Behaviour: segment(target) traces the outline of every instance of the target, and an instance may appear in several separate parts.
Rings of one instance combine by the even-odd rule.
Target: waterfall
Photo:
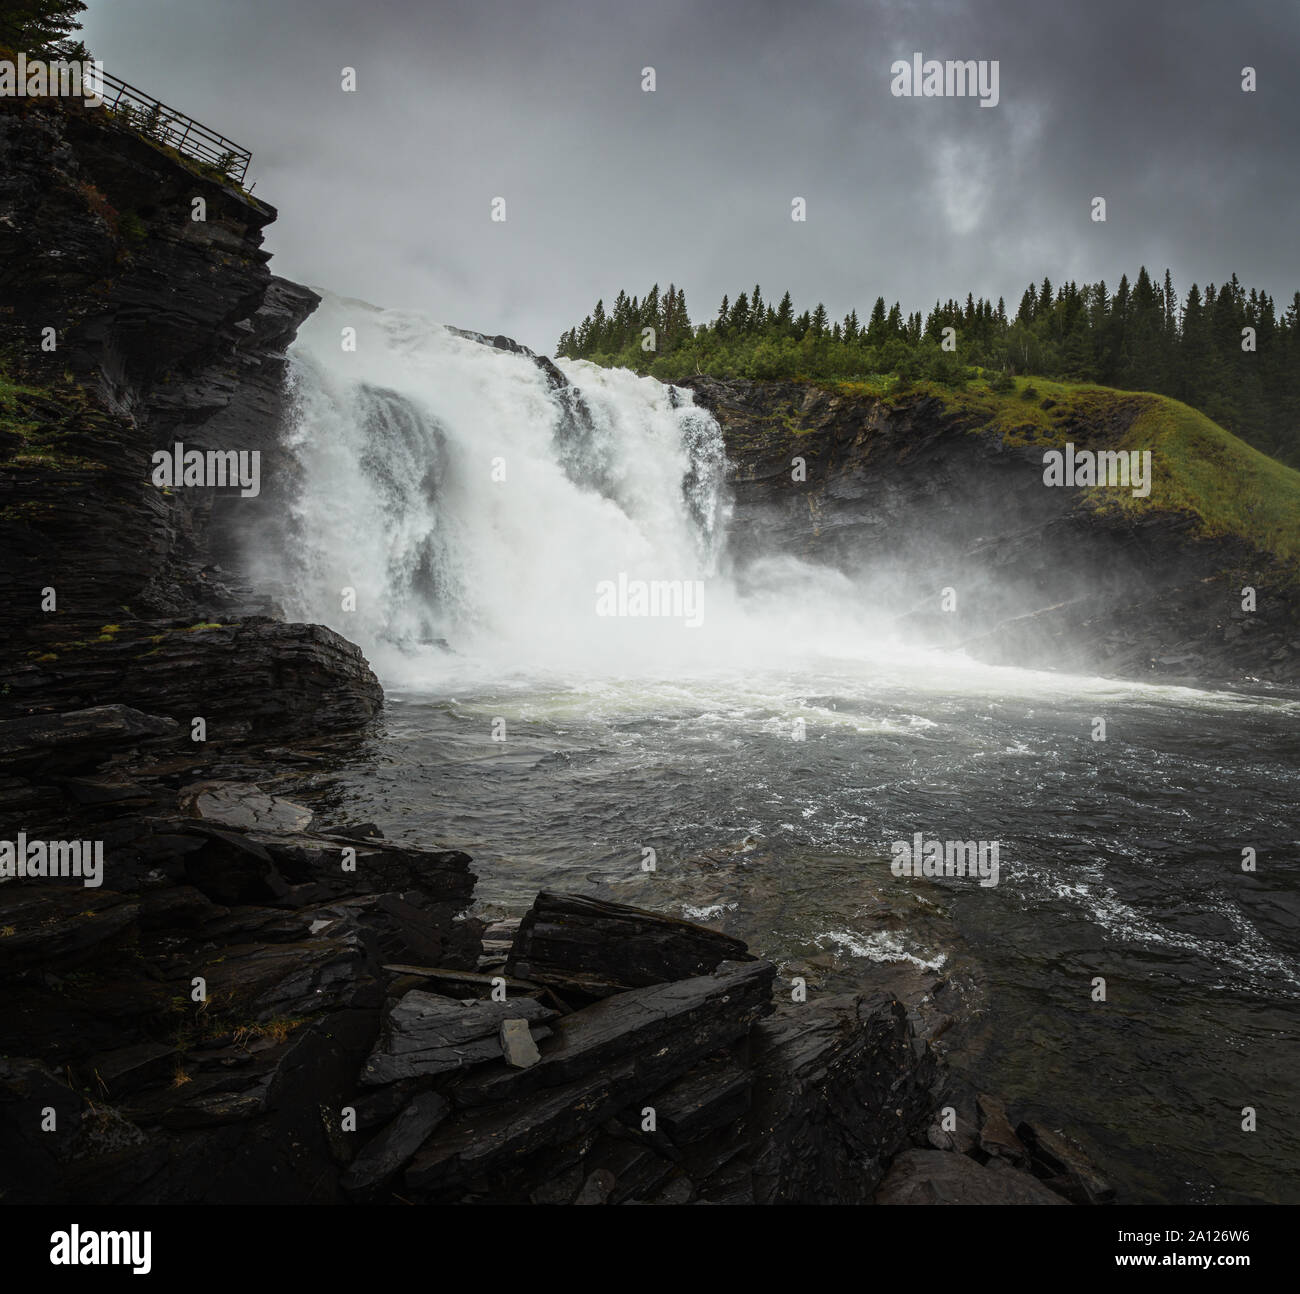
[[[302,330],[290,353],[294,415],[287,443],[298,470],[280,537],[261,558],[261,576],[280,585],[287,616],[328,624],[362,646],[385,682],[420,686],[436,678],[449,657],[479,661],[493,669],[643,667],[695,653],[702,637],[668,595],[683,590],[729,598],[725,573],[728,507],[725,454],[719,426],[686,390],[579,361],[550,366],[525,352],[502,349],[419,316],[328,296]],[[637,613],[637,588],[663,594],[648,613]],[[347,329],[355,331],[355,348],[344,346]]]

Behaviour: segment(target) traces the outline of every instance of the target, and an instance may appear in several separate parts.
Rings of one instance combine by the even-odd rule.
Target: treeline
[[[601,300],[583,322],[560,336],[558,355],[631,368],[671,382],[691,374],[766,379],[854,379],[894,373],[903,385],[925,380],[958,385],[983,375],[995,388],[1010,389],[1017,374],[1087,382],[1170,395],[1189,404],[1264,451],[1300,467],[1300,291],[1280,315],[1268,293],[1244,289],[1235,275],[1222,285],[1192,286],[1180,301],[1167,270],[1159,283],[1142,267],[1132,285],[1125,274],[1113,292],[1105,284],[1053,286],[1049,279],[1026,288],[1013,315],[1003,299],[936,302],[926,317],[877,299],[865,324],[854,311],[832,323],[822,303],[797,315],[789,291],[776,303],[763,298],[760,286],[723,300],[711,321],[692,323],[682,289],[654,287],[640,300],[621,291],[608,313]]]

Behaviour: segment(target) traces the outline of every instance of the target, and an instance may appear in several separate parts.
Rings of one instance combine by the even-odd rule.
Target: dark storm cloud
[[[90,0],[87,41],[112,70],[253,148],[257,192],[281,210],[268,238],[278,273],[380,304],[416,308],[461,326],[508,333],[544,351],[601,296],[677,282],[697,319],[712,314],[721,295],[760,283],[768,297],[789,287],[801,308],[823,299],[833,316],[868,310],[877,295],[920,309],[947,295],[1004,295],[1013,311],[1028,280],[1095,279],[1170,265],[1179,289],[1236,273],[1283,298],[1300,286],[1294,230],[1300,187],[1295,69],[1300,51],[1300,6],[1275,4],[1119,3],[742,3],[738,0],[420,3],[415,0]],[[890,64],[917,51],[934,58],[999,60],[1000,104],[890,96]],[[340,92],[341,67],[357,68],[358,93]],[[1258,69],[1259,92],[1241,92],[1240,68]],[[1090,221],[1092,196],[1107,198],[1107,223]],[[790,221],[793,196],[808,201],[807,223]],[[507,222],[489,221],[493,197],[507,199]],[[657,92],[641,92],[644,66],[656,68]]]

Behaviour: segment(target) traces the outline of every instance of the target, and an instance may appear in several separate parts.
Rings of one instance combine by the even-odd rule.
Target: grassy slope
[[[886,399],[893,404],[922,394],[938,397],[951,412],[971,418],[971,430],[999,432],[1009,443],[1057,448],[1072,439],[1077,447],[1152,451],[1152,489],[1148,498],[1134,498],[1128,490],[1096,487],[1085,492],[1089,504],[1097,509],[1137,512],[1150,508],[1191,512],[1207,536],[1238,536],[1300,567],[1300,473],[1263,454],[1190,407],[1168,397],[1036,378],[1016,379],[1016,392],[996,393],[979,381],[957,390],[923,382],[903,392],[889,376],[862,382],[826,384],[840,393]],[[1025,387],[1036,393],[1027,400]]]

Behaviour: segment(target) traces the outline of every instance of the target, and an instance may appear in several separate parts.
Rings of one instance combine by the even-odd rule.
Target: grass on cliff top
[[[1193,408],[1166,396],[1032,377],[1015,379],[1015,391],[995,392],[983,381],[952,388],[925,381],[903,389],[893,378],[881,377],[865,381],[827,384],[835,392],[900,404],[921,397],[935,397],[973,433],[996,432],[1009,445],[1060,449],[1070,440],[1079,448],[1151,451],[1151,495],[1139,499],[1123,488],[1089,488],[1084,493],[1088,505],[1100,512],[1139,514],[1150,509],[1191,513],[1198,519],[1202,533],[1210,537],[1238,537],[1300,566],[1300,472],[1264,455]]]

